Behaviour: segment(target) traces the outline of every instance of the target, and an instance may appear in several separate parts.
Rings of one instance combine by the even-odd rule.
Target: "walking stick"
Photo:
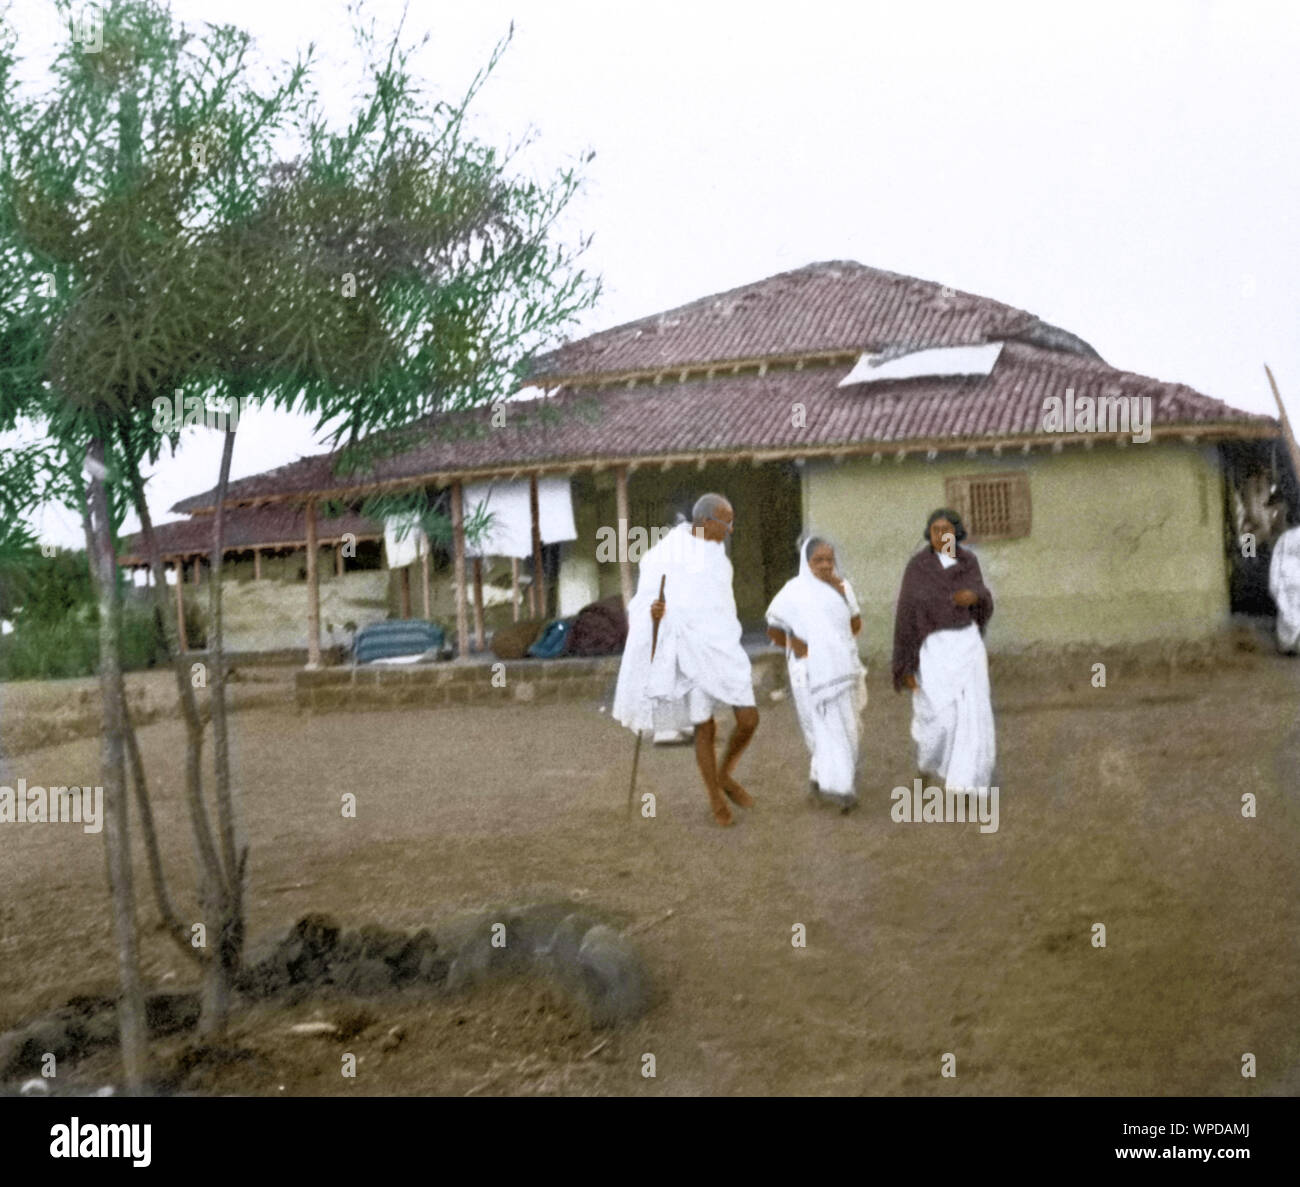
[[[634,792],[641,748],[643,731],[638,728],[634,748],[634,757],[627,806],[627,813],[631,815],[634,799]],[[654,620],[652,628],[652,638],[651,661],[653,661],[657,645],[657,638],[660,624],[659,620]],[[661,602],[664,598],[664,590],[666,579],[666,573],[661,578],[661,583],[658,598]]]

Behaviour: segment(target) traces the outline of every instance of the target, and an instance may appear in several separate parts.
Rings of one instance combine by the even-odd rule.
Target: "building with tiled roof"
[[[503,428],[492,428],[490,409],[443,417],[418,447],[375,463],[362,478],[337,472],[334,454],[318,455],[229,484],[228,506],[299,500],[324,493],[340,497],[422,481],[441,485],[453,474],[466,478],[506,476],[521,468],[542,472],[600,468],[650,459],[656,462],[839,456],[1057,443],[1061,436],[1042,432],[1044,398],[1113,395],[1151,397],[1155,436],[1277,436],[1275,420],[1238,410],[1189,388],[1112,368],[1084,341],[1010,306],[911,278],[839,261],[817,264],[593,335],[542,357],[534,366],[534,381],[550,393],[544,401],[511,405]],[[991,374],[977,377],[934,377],[843,388],[837,385],[864,353],[893,358],[905,351],[1005,342]],[[178,502],[175,511],[204,514],[212,509],[213,491]],[[793,424],[789,408],[799,402],[806,408],[805,424]]]
[[[543,396],[508,403],[504,427],[493,427],[490,410],[456,414],[422,426],[414,447],[376,462],[363,475],[344,472],[336,455],[314,456],[229,484],[228,507],[307,507],[322,499],[362,499],[367,493],[571,474],[580,538],[563,549],[558,613],[576,609],[572,601],[630,589],[632,565],[598,558],[597,535],[622,519],[649,528],[669,521],[703,490],[720,489],[736,503],[735,560],[741,617],[757,624],[768,599],[795,568],[795,538],[806,528],[834,536],[866,607],[869,647],[883,650],[899,576],[929,510],[947,504],[964,511],[999,607],[989,634],[991,647],[1089,639],[1119,641],[1211,631],[1228,616],[1222,446],[1277,440],[1279,424],[1178,384],[1112,368],[1084,338],[1003,303],[846,261],[807,266],[571,342],[535,360],[531,379]],[[214,508],[211,491],[182,501],[175,509],[203,517]]]
[[[224,549],[227,554],[248,553],[259,577],[262,555],[303,549],[307,539],[306,517],[302,508],[285,504],[264,507],[231,509],[223,524]],[[169,562],[185,562],[210,556],[212,546],[212,522],[210,516],[195,516],[157,526],[154,530],[160,553]],[[342,515],[320,518],[317,525],[317,537],[319,545],[341,547],[349,543],[380,540],[383,534],[382,524],[349,510]],[[118,563],[123,566],[146,566],[149,561],[142,532],[122,539]]]

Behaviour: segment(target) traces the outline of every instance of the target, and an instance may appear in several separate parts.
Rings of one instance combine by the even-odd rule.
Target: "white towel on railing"
[[[466,556],[530,557],[532,553],[532,523],[529,480],[525,479],[512,482],[491,482],[467,484],[464,489],[464,514],[467,532],[472,528],[479,509],[491,517],[488,528],[477,542],[466,541]],[[563,477],[542,477],[538,481],[539,527],[542,544],[552,544],[577,539],[572,500],[570,479]]]

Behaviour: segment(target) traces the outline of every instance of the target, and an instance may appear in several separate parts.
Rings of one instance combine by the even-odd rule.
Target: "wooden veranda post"
[[[475,640],[475,648],[481,652],[485,646],[484,600],[483,581],[483,563],[482,558],[476,556],[473,560],[474,618]]]
[[[519,558],[512,556],[511,561],[512,591],[512,620],[517,624],[520,619],[520,608],[519,577],[520,571]]]
[[[618,522],[619,571],[622,600],[625,609],[634,596],[630,563],[627,556],[625,541],[629,526],[628,471],[626,467],[619,467],[616,473],[616,511]]]
[[[457,642],[458,657],[463,658],[469,654],[469,633],[466,603],[466,579],[463,492],[461,481],[455,481],[451,490],[451,509],[454,547],[454,577],[456,604]]]
[[[180,649],[184,651],[189,651],[185,623],[183,594],[185,579],[183,558],[177,557],[173,561],[174,570],[176,574],[176,603],[178,638]]]
[[[423,617],[427,620],[431,620],[430,544],[426,535],[422,531],[420,537],[422,596]]]
[[[307,622],[308,668],[318,668],[321,662],[320,645],[320,612],[316,505],[314,500],[307,503],[305,511],[308,597]]]
[[[536,591],[537,600],[534,610],[534,617],[546,617],[547,613],[546,585],[542,559],[542,544],[541,540],[538,483],[536,474],[530,476],[530,502],[532,533],[533,563],[533,587]]]

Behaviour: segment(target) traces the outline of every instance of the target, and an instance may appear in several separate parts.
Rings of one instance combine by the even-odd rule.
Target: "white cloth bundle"
[[[1294,527],[1284,532],[1275,542],[1269,569],[1269,591],[1277,607],[1276,629],[1278,645],[1284,650],[1294,650],[1300,642],[1300,527]]]

